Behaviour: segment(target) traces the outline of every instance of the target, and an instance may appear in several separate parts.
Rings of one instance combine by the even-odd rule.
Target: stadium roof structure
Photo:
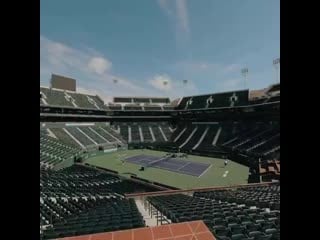
[[[187,222],[170,224],[152,227],[139,228],[127,230],[95,234],[79,236],[71,237],[61,238],[58,240],[142,240],[140,239],[147,240],[217,240],[209,230],[203,221],[191,221]]]

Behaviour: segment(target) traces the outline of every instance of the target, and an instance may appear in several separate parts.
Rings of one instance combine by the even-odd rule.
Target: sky
[[[53,73],[77,79],[77,91],[85,93],[97,94],[107,101],[114,96],[168,96],[172,98],[184,96],[247,89],[261,89],[277,82],[276,71],[272,63],[274,59],[280,57],[280,0],[130,0],[54,0],[42,0],[40,12],[40,86],[49,86],[50,78]],[[248,68],[247,82],[241,74],[242,68]],[[182,83],[187,79],[187,84]],[[114,79],[119,80],[115,84]]]

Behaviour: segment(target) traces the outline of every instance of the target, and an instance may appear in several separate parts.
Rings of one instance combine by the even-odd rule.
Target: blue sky
[[[48,86],[51,73],[60,74],[76,78],[79,91],[101,95],[105,99],[114,96],[165,96],[176,97],[248,88],[255,89],[263,88],[276,82],[276,73],[271,61],[280,56],[280,5],[279,0],[138,0],[89,0],[42,0],[40,16],[40,63],[40,84]],[[240,71],[247,66],[249,70],[247,86]],[[189,80],[187,86],[182,83],[183,79]],[[118,83],[114,84],[112,79],[118,79]],[[167,86],[162,82],[167,81]]]

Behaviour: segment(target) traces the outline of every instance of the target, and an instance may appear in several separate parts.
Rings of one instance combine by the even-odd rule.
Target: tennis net
[[[150,167],[155,165],[160,162],[168,160],[170,157],[171,156],[167,156],[160,158],[146,164],[145,167]]]

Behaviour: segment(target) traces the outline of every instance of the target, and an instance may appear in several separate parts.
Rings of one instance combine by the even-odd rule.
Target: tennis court
[[[224,165],[224,159],[205,157],[193,155],[189,155],[188,158],[183,160],[212,165],[199,177],[165,169],[153,167],[148,168],[144,171],[139,171],[141,165],[134,163],[134,161],[139,161],[139,158],[133,158],[130,162],[125,160],[125,159],[142,155],[152,156],[158,159],[166,155],[167,152],[144,149],[144,150],[137,149],[133,150],[125,150],[97,155],[93,156],[86,160],[86,163],[95,166],[119,172],[119,176],[129,178],[133,175],[152,182],[156,182],[178,188],[183,189],[188,189],[198,187],[225,186],[236,184],[243,184],[248,183],[247,181],[249,172],[249,168],[245,166],[232,161],[231,160],[226,168]]]
[[[167,157],[160,156],[144,155],[136,155],[138,156],[134,156],[126,158],[125,161],[146,167],[151,167],[163,169],[179,173],[200,177],[211,165],[211,164],[206,163],[202,163],[189,161],[182,159]]]

